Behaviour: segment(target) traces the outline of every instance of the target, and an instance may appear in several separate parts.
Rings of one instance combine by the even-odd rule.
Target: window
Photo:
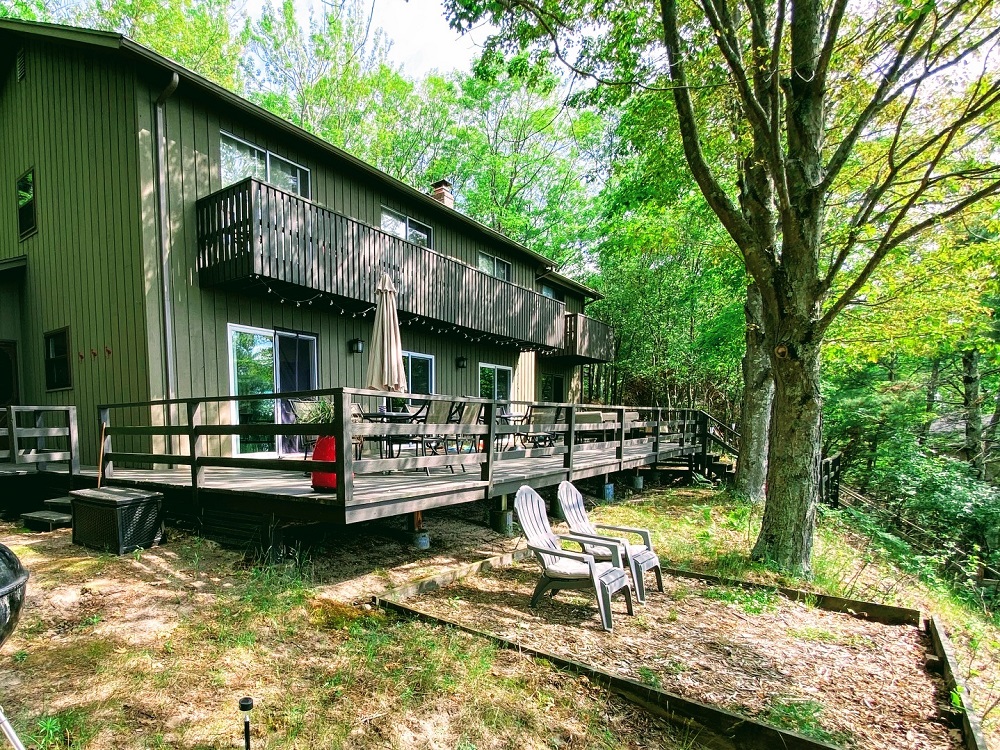
[[[235,396],[302,391],[316,388],[318,370],[316,337],[311,334],[255,328],[229,323],[228,330],[229,338],[231,393]],[[232,401],[234,422],[241,425],[268,424],[287,424],[295,421],[294,405],[287,399],[236,400]],[[234,453],[276,452],[280,454],[300,451],[298,439],[293,437],[248,434],[235,437]]]
[[[480,363],[480,397],[496,400],[511,400],[512,368],[499,365]]]
[[[541,374],[540,381],[539,400],[543,402],[553,402],[560,403],[564,402],[564,377],[550,374]]]
[[[410,352],[403,352],[403,361],[407,384],[407,391],[411,394],[434,394],[434,356]],[[400,410],[412,403],[412,399],[404,398],[393,398],[388,400],[388,407],[393,410]]]
[[[16,80],[20,82],[25,80],[26,76],[26,57],[24,47],[17,50],[16,59]]]
[[[381,219],[381,227],[383,231],[422,247],[431,248],[431,231],[430,227],[402,214],[382,206]]]
[[[403,359],[407,380],[408,392],[416,394],[434,394],[434,356],[408,352],[404,352]]]
[[[283,190],[306,198],[310,198],[310,173],[308,169],[224,132],[220,136],[220,154],[221,176],[224,187],[233,184],[248,177],[252,177],[269,183]]]
[[[18,220],[19,238],[23,240],[37,232],[35,201],[35,184],[33,168],[18,178],[16,185]]]
[[[555,288],[551,286],[546,284],[541,284],[541,294],[546,297],[556,300],[563,301],[563,296],[561,293],[557,292]]]
[[[46,390],[54,390],[71,388],[71,381],[69,347],[69,328],[65,328],[44,334],[44,359],[46,383]]]
[[[478,264],[480,270],[495,277],[507,281],[511,281],[512,277],[512,267],[510,263],[499,258],[486,253],[480,252]]]

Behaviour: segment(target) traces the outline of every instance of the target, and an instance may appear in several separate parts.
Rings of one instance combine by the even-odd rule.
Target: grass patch
[[[831,732],[824,728],[820,720],[823,710],[822,704],[809,700],[795,700],[786,699],[772,702],[765,719],[766,722],[780,728],[793,731],[812,739],[833,744],[844,744],[850,741],[850,736],[841,732]]]
[[[774,609],[778,595],[776,591],[764,589],[746,589],[736,586],[711,586],[701,595],[705,598],[730,603],[739,607],[748,614],[760,614]]]

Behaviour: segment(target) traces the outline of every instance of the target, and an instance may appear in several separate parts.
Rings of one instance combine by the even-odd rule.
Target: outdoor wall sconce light
[[[466,369],[468,365],[468,360],[466,356],[460,356],[456,358],[456,367],[459,369]]]
[[[364,344],[363,340],[359,338],[349,340],[348,345],[349,352],[356,354],[364,353]]]

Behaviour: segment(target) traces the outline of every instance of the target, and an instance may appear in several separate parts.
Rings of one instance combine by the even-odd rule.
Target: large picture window
[[[36,233],[37,229],[35,203],[35,187],[34,170],[32,169],[19,177],[16,184],[17,206],[19,237],[22,240]]]
[[[400,213],[382,206],[381,217],[381,227],[383,231],[422,247],[431,248],[431,228],[426,225]]]
[[[269,183],[283,190],[306,198],[310,197],[310,173],[308,169],[253,144],[226,133],[222,132],[220,136],[220,153],[221,177],[224,186],[232,185],[250,176]]]
[[[64,328],[44,334],[44,360],[46,384],[47,391],[71,388],[71,381],[69,339],[69,328]]]
[[[480,377],[480,397],[496,400],[511,400],[512,368],[500,365],[480,363],[479,373]]]

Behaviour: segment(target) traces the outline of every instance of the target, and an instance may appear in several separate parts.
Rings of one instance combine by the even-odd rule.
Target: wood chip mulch
[[[629,618],[622,598],[614,598],[614,632],[603,632],[592,594],[565,590],[543,600],[535,611],[528,606],[539,573],[535,562],[527,561],[451,584],[407,601],[413,607],[437,616],[652,685],[666,691],[788,728],[806,726],[806,734],[839,746],[855,748],[934,750],[961,747],[961,737],[940,715],[948,697],[941,679],[924,669],[930,641],[917,627],[883,625],[789,601],[775,594],[752,602],[740,601],[741,593],[689,579],[664,576],[665,593],[656,592],[652,575],[648,575],[648,603]]]

